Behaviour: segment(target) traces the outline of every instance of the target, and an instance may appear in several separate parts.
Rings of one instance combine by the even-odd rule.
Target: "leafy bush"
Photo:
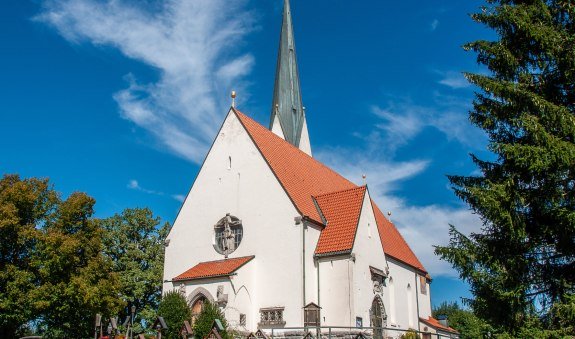
[[[185,320],[191,320],[191,311],[184,296],[182,296],[176,289],[165,293],[158,307],[158,316],[163,317],[169,329],[164,332],[164,337],[167,339],[180,339],[180,330]]]
[[[408,330],[408,331],[403,334],[398,338],[402,339],[420,339],[420,337],[415,330],[411,329]]]
[[[218,306],[213,303],[206,301],[203,305],[202,310],[196,319],[193,328],[196,338],[202,338],[206,336],[210,331],[213,323],[215,319],[219,319],[224,329],[220,334],[223,339],[231,339],[232,337],[228,332],[227,322],[223,313]]]

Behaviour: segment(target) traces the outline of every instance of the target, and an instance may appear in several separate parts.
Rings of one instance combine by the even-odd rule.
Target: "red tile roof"
[[[201,262],[173,279],[173,281],[193,280],[195,279],[212,278],[216,277],[229,276],[256,256],[245,256],[247,257],[231,258],[215,261],[205,262]]]
[[[430,316],[429,315],[428,319],[420,318],[420,322],[421,321],[437,330],[440,330],[455,333],[459,333],[458,331],[450,327],[443,326],[438,320]]]
[[[384,215],[376,204],[372,200],[372,205],[378,228],[381,241],[386,255],[400,261],[426,273],[428,273],[397,229]]]
[[[303,215],[317,222],[323,223],[311,196],[358,187],[356,185],[278,136],[266,128],[240,112],[235,110],[237,116],[251,137],[299,212]]]
[[[322,216],[315,204],[313,197],[319,198],[324,195],[336,194],[335,192],[359,189],[357,186],[334,171],[283,139],[279,137],[263,126],[234,108],[234,112],[250,136],[298,211],[303,215],[318,223],[323,224]],[[424,268],[395,227],[383,214],[372,201],[374,211],[383,248],[385,254],[426,273]],[[328,230],[331,221],[327,217],[328,225],[323,231],[330,235],[321,235],[316,251],[330,251],[337,248],[343,248],[348,245],[338,247],[326,244],[335,244],[342,241],[342,234],[346,233],[345,243],[353,245],[357,223],[346,221],[345,225],[351,228],[342,233],[339,227],[334,227],[332,232]],[[323,214],[328,214],[336,212],[325,212],[324,209],[329,209],[333,211],[342,210],[347,214],[354,204],[344,204],[343,208],[333,208],[332,203],[320,207]],[[331,215],[332,220],[335,215]]]
[[[315,252],[318,255],[323,255],[331,253],[341,253],[352,250],[366,190],[366,186],[362,186],[346,190],[321,195],[315,197],[318,205],[323,215],[327,221],[326,227],[322,231],[319,238]]]

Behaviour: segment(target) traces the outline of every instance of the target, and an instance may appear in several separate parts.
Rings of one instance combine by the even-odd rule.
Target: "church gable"
[[[288,244],[299,239],[299,234],[294,228],[286,227],[293,224],[297,211],[235,114],[230,110],[187,196],[167,238],[166,256],[164,275],[165,279],[171,279],[198,263],[224,259],[225,256],[236,257],[256,255],[260,253],[271,253],[275,248],[284,253],[291,253],[296,250]],[[223,241],[217,237],[220,221],[228,215],[237,223],[242,225],[242,238],[235,239],[233,246],[217,246]],[[262,238],[267,240],[262,245]],[[165,288],[170,288],[166,283]]]

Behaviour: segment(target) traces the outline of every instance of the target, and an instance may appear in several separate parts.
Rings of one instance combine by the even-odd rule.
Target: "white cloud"
[[[179,194],[176,194],[172,195],[172,198],[178,201],[183,203],[185,199],[185,195]]]
[[[478,230],[480,223],[479,219],[464,206],[458,207],[452,207],[440,205],[414,206],[409,206],[404,199],[396,195],[392,192],[400,182],[422,174],[430,162],[423,160],[416,160],[405,162],[395,162],[391,160],[374,157],[373,154],[358,154],[350,150],[333,149],[316,152],[315,156],[334,169],[357,184],[363,184],[362,174],[366,174],[366,179],[371,197],[383,211],[392,211],[391,219],[395,224],[414,252],[432,276],[457,276],[449,263],[440,260],[434,253],[433,245],[444,245],[448,243],[449,238],[448,234],[449,224],[456,225],[459,230],[465,233]]]
[[[461,72],[447,71],[449,72],[438,72],[442,78],[437,83],[444,85],[453,89],[458,89],[470,87],[471,85],[463,75]]]
[[[432,31],[434,31],[438,28],[439,24],[439,20],[437,19],[435,19],[431,22],[430,27]]]
[[[458,101],[450,97],[441,96],[437,94],[435,107],[426,107],[415,104],[408,100],[396,98],[383,106],[372,106],[372,113],[382,120],[375,124],[376,129],[367,134],[366,140],[372,145],[384,145],[387,152],[392,156],[399,147],[407,144],[427,127],[435,128],[444,134],[448,140],[454,140],[472,148],[482,148],[486,142],[485,134],[480,130],[469,123],[467,113],[470,107],[470,103]]]
[[[130,189],[148,194],[160,196],[166,196],[165,192],[153,190],[142,187],[138,181],[134,179],[130,179],[126,187]],[[168,196],[180,202],[183,202],[185,198],[186,197],[180,194],[173,194]]]
[[[446,245],[449,240],[449,225],[453,224],[461,231],[467,234],[473,231],[479,231],[480,221],[463,203],[458,206],[435,204],[421,206],[411,205],[395,191],[405,180],[424,175],[433,179],[433,173],[425,173],[430,164],[430,159],[416,159],[400,162],[394,160],[399,147],[408,144],[426,128],[434,128],[444,134],[446,140],[454,140],[469,148],[476,149],[484,148],[487,140],[483,132],[468,122],[469,103],[459,98],[432,92],[434,100],[433,105],[426,107],[412,103],[411,100],[392,98],[385,106],[372,106],[372,114],[381,119],[363,138],[367,146],[364,151],[347,148],[334,148],[315,151],[314,156],[357,184],[363,184],[362,175],[366,174],[366,180],[372,197],[383,211],[392,211],[391,219],[432,276],[457,276],[449,263],[442,261],[433,253],[434,249],[433,245]]]
[[[127,1],[117,0],[100,1],[92,0],[64,0],[60,1],[45,1],[42,12],[35,18],[53,27],[66,39],[73,43],[89,42],[97,46],[108,46],[116,48],[128,57],[153,67],[159,71],[159,80],[154,83],[140,83],[133,74],[127,76],[128,87],[114,95],[123,117],[150,132],[171,152],[197,163],[201,162],[229,105],[228,93],[232,88],[243,94],[242,99],[247,100],[247,84],[242,78],[251,72],[254,62],[253,55],[240,53],[238,47],[249,32],[253,30],[253,14],[244,9],[246,1],[206,0],[175,0],[162,2],[154,7],[149,3],[142,3],[139,7]]]

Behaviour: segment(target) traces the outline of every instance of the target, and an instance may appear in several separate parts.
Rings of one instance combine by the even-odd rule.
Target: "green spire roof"
[[[299,147],[305,116],[302,103],[299,76],[296,57],[296,53],[289,0],[284,0],[283,18],[280,39],[275,82],[271,116],[270,123],[271,130],[276,116],[277,116],[286,141],[291,142],[294,146]]]

